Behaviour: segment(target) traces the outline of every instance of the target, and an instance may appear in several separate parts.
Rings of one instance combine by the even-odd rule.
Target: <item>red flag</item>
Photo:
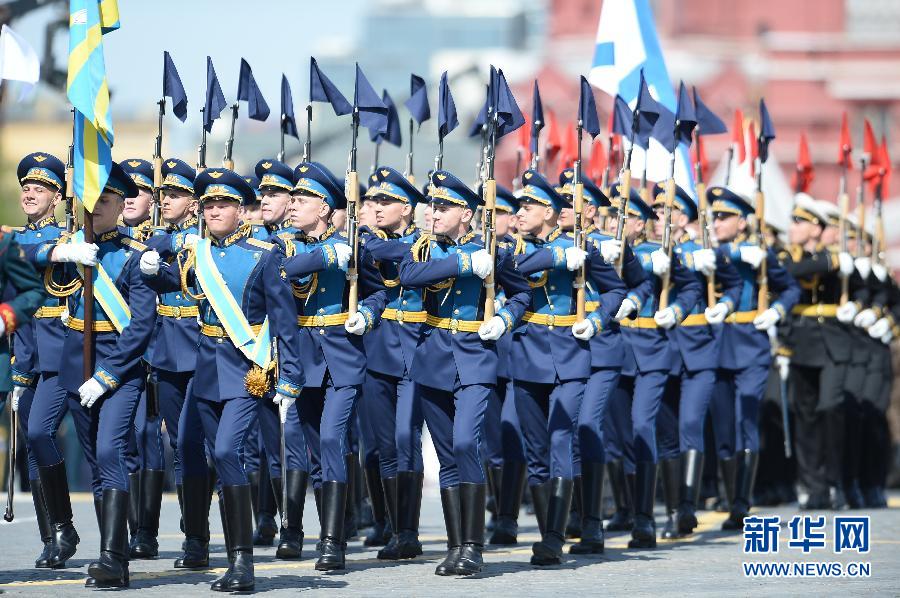
[[[796,168],[792,178],[792,186],[795,192],[808,192],[813,178],[813,165],[810,159],[808,143],[805,133],[801,133]]]
[[[548,163],[553,161],[561,148],[561,139],[558,124],[554,113],[550,108],[545,108],[545,116],[547,123],[546,127],[547,131],[545,146],[546,159]]]
[[[849,127],[847,111],[845,111],[842,116],[840,150],[838,164],[842,166],[848,170],[852,170],[853,166],[851,156],[852,148],[852,144]]]
[[[705,150],[705,146],[702,140],[702,136],[697,136],[696,145],[696,159],[699,163],[701,176],[703,181],[708,182],[709,172],[709,165]]]
[[[602,140],[599,137],[592,142],[591,155],[588,170],[588,175],[596,184],[600,183],[607,166],[607,159]]]
[[[734,118],[732,128],[732,142],[737,145],[739,158],[738,159],[738,163],[743,163],[746,159],[746,148],[744,140],[744,121],[742,111],[739,109],[735,109]]]
[[[880,150],[870,122],[866,119],[864,122],[864,152],[868,157],[868,163],[864,175],[864,179],[869,182],[870,189],[874,190],[877,185],[880,174]]]
[[[883,134],[880,148],[880,165],[882,170],[881,185],[882,198],[887,199],[889,196],[889,184],[892,172],[892,168],[886,140],[886,138]]]
[[[755,122],[751,120],[748,125],[745,140],[750,149],[750,172],[751,176],[755,176],[755,163],[758,156],[758,148]],[[742,153],[742,154],[746,154],[746,147]]]
[[[558,170],[562,170],[566,168],[572,167],[577,158],[578,148],[577,134],[574,124],[566,127],[563,133],[563,142],[560,154],[560,160],[558,166]]]
[[[516,151],[523,156],[523,165],[529,165],[531,160],[530,149],[530,144],[532,129],[528,115],[523,112],[523,115],[525,122],[516,132]]]

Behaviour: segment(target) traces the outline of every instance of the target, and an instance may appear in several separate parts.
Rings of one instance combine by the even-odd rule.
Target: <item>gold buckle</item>
[[[451,318],[449,328],[452,334],[456,334],[458,331],[459,326],[459,322],[457,319]]]
[[[313,319],[314,325],[314,326],[319,327],[323,327],[325,324],[325,319],[323,315],[315,315]]]
[[[550,329],[554,328],[555,316],[554,314],[548,314],[547,317],[547,325]]]
[[[173,314],[175,318],[180,318],[181,316],[181,307],[176,305],[173,309]]]
[[[396,321],[401,324],[403,324],[404,320],[404,312],[401,310],[397,310],[396,317]]]

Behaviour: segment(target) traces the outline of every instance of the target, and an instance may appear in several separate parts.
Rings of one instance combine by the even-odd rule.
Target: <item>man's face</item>
[[[626,239],[629,243],[633,243],[644,231],[647,223],[642,218],[634,217],[630,217],[626,219],[624,235]],[[613,229],[613,235],[615,232]]]
[[[655,239],[663,239],[665,227],[664,216],[665,211],[663,206],[659,205],[653,209],[658,218],[653,223],[653,228]],[[687,223],[687,218],[683,211],[673,207],[671,211],[671,220],[673,232],[677,232],[683,229]]]
[[[498,210],[495,213],[495,233],[498,238],[504,238],[510,231],[510,223],[513,216],[510,212]]]
[[[193,195],[185,191],[173,188],[167,188],[162,191],[162,201],[161,210],[162,216],[168,223],[178,223],[189,217],[196,202]]]
[[[240,209],[242,216],[242,220],[250,222],[258,222],[262,219],[261,212],[261,202],[255,202],[251,204],[242,206]]]
[[[328,205],[322,198],[313,195],[299,194],[293,194],[289,212],[292,226],[301,230],[308,232],[315,228],[321,219],[327,217],[328,211]]]
[[[825,245],[836,245],[839,241],[839,237],[840,231],[838,226],[829,225],[824,228],[821,235],[821,242]]]
[[[432,229],[433,219],[433,207],[431,203],[427,203],[424,208],[422,213],[423,217],[423,222],[426,231],[430,231]]]
[[[458,206],[443,204],[438,204],[433,206],[433,214],[432,216],[434,232],[438,234],[453,235],[458,232],[462,225],[467,214],[470,222],[472,215],[471,210]]]
[[[120,195],[109,192],[103,192],[99,197],[92,212],[94,229],[98,232],[106,232],[115,229],[119,218],[123,213],[124,204],[123,199]]]
[[[264,223],[270,225],[276,225],[280,224],[286,219],[288,209],[291,199],[290,192],[270,188],[266,188],[261,191],[261,216]]]
[[[152,193],[143,188],[139,188],[137,196],[132,198],[125,198],[122,213],[122,217],[127,224],[134,225],[144,221],[149,217],[153,198]]]
[[[60,193],[40,183],[36,182],[27,181],[21,188],[20,203],[22,210],[27,217],[32,221],[43,218],[51,213],[58,204],[61,198]]]
[[[375,205],[375,217],[377,226],[385,230],[395,230],[410,216],[412,209],[410,205],[400,201],[390,199],[380,198]]]
[[[330,220],[331,225],[337,230],[344,230],[346,225],[347,217],[347,213],[346,209],[337,209],[332,211],[331,215]]]
[[[545,221],[549,220],[553,210],[549,207],[538,204],[529,202],[522,202],[517,214],[518,230],[526,234],[536,235],[541,231]]]
[[[790,243],[796,245],[804,245],[813,238],[813,228],[815,225],[805,220],[796,218],[791,221],[788,233]]]
[[[713,213],[714,223],[714,232],[719,242],[729,242],[734,240],[746,227],[746,220],[735,214],[720,212]]]
[[[365,226],[371,229],[377,227],[375,216],[376,201],[370,198],[362,198],[358,210],[358,218],[360,226]]]
[[[574,213],[574,209],[570,206],[562,208],[559,214],[558,221],[559,227],[565,230],[572,230],[574,227],[575,218]]]
[[[234,232],[238,227],[242,218],[242,213],[240,204],[234,200],[216,199],[204,200],[202,208],[204,220],[208,229],[213,236],[220,239]]]

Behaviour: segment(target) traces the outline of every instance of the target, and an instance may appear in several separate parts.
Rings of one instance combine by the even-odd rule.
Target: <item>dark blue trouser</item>
[[[375,441],[378,454],[382,478],[394,478],[398,471],[423,472],[423,466],[421,437],[424,418],[422,414],[421,400],[412,381],[405,377],[400,378],[367,370],[365,386],[360,414]]]
[[[281,448],[281,435],[279,409],[270,399],[262,399],[259,405],[258,437],[264,446],[264,450],[259,453],[265,457],[269,474],[272,479],[282,479]],[[307,449],[297,409],[296,402],[288,411],[285,426],[285,454],[288,469],[307,472],[309,467]],[[248,467],[248,471],[253,471]]]
[[[208,469],[206,455],[214,453],[213,439],[206,436],[198,407],[199,399],[189,391],[185,397],[177,424],[176,453],[181,461],[182,477],[208,476]]]
[[[717,453],[720,458],[727,458],[740,451],[747,450],[754,452],[759,452],[759,409],[768,381],[769,367],[756,365],[740,370],[718,370],[711,406],[711,410]]]
[[[19,426],[25,436],[26,445],[29,480],[38,480],[38,475],[37,462],[30,442],[27,437],[28,423],[31,409],[36,389],[28,387],[24,392],[20,398],[18,404],[18,418]]]
[[[244,470],[243,451],[250,426],[257,419],[258,403],[256,398],[245,396],[218,402],[197,399],[196,406],[205,436],[209,439],[213,447],[213,457],[219,480],[222,486],[248,485],[248,481]]]
[[[573,453],[573,465],[576,476],[581,473],[581,462],[604,463],[606,458],[604,443],[604,422],[610,397],[617,384],[620,372],[619,368],[594,368],[588,380],[578,414],[577,425],[577,433],[575,439],[575,449]]]
[[[688,371],[684,369],[679,377],[671,377],[667,383],[657,423],[659,430],[657,437],[659,443],[660,459],[671,459],[688,450],[704,451],[704,425],[709,406],[714,390],[716,378],[715,370]]]
[[[64,455],[57,445],[56,436],[60,425],[68,409],[67,392],[59,386],[57,372],[45,372],[40,374],[30,407],[26,432],[29,445],[37,466],[49,466],[58,464],[64,460]],[[93,456],[88,454],[87,458],[91,469],[95,468]]]
[[[623,459],[627,473],[633,472],[635,462],[657,462],[656,421],[667,377],[665,370],[640,373],[635,377],[621,375],[612,394],[606,421],[609,425],[604,428],[606,439],[607,459]]]
[[[304,387],[296,403],[310,457],[310,472],[314,487],[319,488],[323,481],[347,482],[347,475],[345,455],[349,454],[348,447],[348,430],[359,390],[358,386],[350,386],[336,387],[332,385],[331,377],[326,375],[326,385],[321,387]]]
[[[440,463],[439,481],[441,489],[463,483],[485,484],[486,480],[480,454],[481,436],[485,411],[494,385],[487,384],[458,385],[452,392],[422,385],[418,385],[422,403],[422,411]]]
[[[245,468],[248,473],[256,472],[260,471],[264,462],[267,462],[267,457],[265,453],[265,448],[259,432],[259,419],[250,426],[244,448],[244,457]]]
[[[528,469],[528,485],[538,485],[552,478],[573,479],[573,454],[576,423],[587,380],[558,381],[554,384],[514,381],[514,389],[516,406],[523,435]]]
[[[72,393],[68,394],[69,407],[80,443],[86,455],[93,455],[96,465],[94,472],[93,489],[95,498],[101,498],[103,490],[110,489],[129,491],[128,477],[129,473],[126,452],[133,433],[134,420],[145,381],[142,377],[123,382],[115,391],[108,392],[89,409],[81,407],[79,395]]]
[[[180,484],[183,476],[184,459],[195,460],[194,471],[205,465],[205,458],[202,450],[184,455],[178,450],[179,425],[186,398],[190,394],[193,378],[193,372],[170,372],[156,369],[154,373],[157,384],[157,389],[160,412],[160,419],[165,422],[169,442],[174,454],[174,471],[176,484]]]
[[[134,422],[134,431],[138,457],[138,468],[134,469],[129,465],[130,473],[141,469],[160,470],[165,470],[165,453],[162,440],[162,398],[158,397],[160,405],[160,414],[151,419],[148,418],[147,409],[147,390],[145,389],[141,394]]]
[[[367,384],[363,384],[360,389],[360,394],[357,401],[356,417],[357,421],[357,428],[359,432],[359,442],[361,446],[362,458],[361,464],[364,469],[381,467],[378,446],[372,422],[372,416],[369,412],[370,409],[367,395],[371,392]]]

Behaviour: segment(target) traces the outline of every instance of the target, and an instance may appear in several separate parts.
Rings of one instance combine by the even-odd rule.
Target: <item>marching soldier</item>
[[[747,219],[754,209],[746,199],[724,187],[712,187],[708,191],[713,198],[712,207],[715,234],[727,255],[737,268],[743,282],[741,300],[720,331],[722,338],[719,368],[711,409],[720,466],[730,508],[729,518],[723,523],[722,530],[740,530],[749,511],[759,450],[758,418],[759,404],[765,391],[771,362],[770,346],[767,332],[791,310],[799,297],[799,288],[793,278],[780,265],[772,249],[765,252],[752,240]],[[757,271],[765,259],[768,283],[777,298],[763,313],[757,310],[759,290]]]
[[[306,383],[300,395],[297,410],[310,451],[314,485],[320,490],[321,524],[320,556],[316,564],[316,570],[328,571],[345,568],[345,517],[350,469],[347,447],[348,433],[360,390],[365,378],[366,354],[362,336],[378,323],[387,298],[371,257],[364,250],[362,255],[354,256],[345,234],[329,223],[333,210],[347,206],[341,183],[324,166],[304,161],[294,170],[291,215],[293,226],[299,230],[292,238],[283,239],[286,256],[284,271],[292,283],[299,328],[301,358],[306,376]],[[351,314],[347,311],[350,289],[345,272],[352,257],[356,257],[360,266],[359,295],[361,299],[358,312]],[[299,526],[301,510],[297,516],[288,515]],[[300,495],[298,509],[303,509]]]
[[[241,208],[242,212],[242,223],[251,225],[251,233],[254,238],[264,241],[268,241],[271,235],[262,219],[262,194],[259,188],[259,179],[254,173],[243,177],[245,181],[251,188],[254,192],[254,200]]]
[[[658,418],[658,437],[664,498],[668,521],[660,537],[668,539],[692,533],[697,525],[696,510],[699,498],[701,476],[703,468],[704,424],[714,389],[720,342],[712,326],[720,326],[739,302],[742,283],[740,276],[723,252],[704,248],[688,232],[688,225],[698,219],[697,206],[683,188],[676,185],[671,215],[671,236],[674,244],[673,251],[685,267],[692,271],[699,284],[705,285],[707,276],[714,274],[722,296],[712,305],[700,300],[690,314],[668,332],[673,351],[674,362]],[[663,238],[662,218],[665,204],[665,183],[657,183],[654,206],[658,218],[655,222],[657,238]]]
[[[152,234],[153,230],[151,219],[151,210],[153,206],[153,166],[149,161],[142,159],[127,159],[120,163],[124,171],[131,177],[138,189],[138,194],[131,198],[126,198],[121,218],[125,228],[123,232],[129,237],[142,242]]]
[[[298,354],[298,343],[289,284],[282,276],[280,255],[271,244],[252,238],[250,225],[241,223],[240,205],[254,201],[254,192],[242,177],[227,169],[211,168],[198,175],[193,187],[211,239],[199,240],[180,254],[176,263],[160,265],[159,253],[151,252],[142,260],[141,270],[160,292],[190,292],[191,285],[197,285],[201,322],[196,371],[192,387],[205,435],[213,446],[213,454],[221,485],[226,543],[230,564],[226,573],[211,585],[217,591],[250,591],[254,588],[253,554],[250,487],[244,470],[242,450],[250,425],[256,419],[260,400],[273,400],[278,404],[297,397],[304,381]]]
[[[527,279],[532,291],[531,304],[523,317],[524,324],[514,331],[511,355],[516,405],[528,455],[530,484],[542,537],[533,547],[532,565],[560,564],[574,485],[572,450],[578,413],[590,373],[591,353],[588,342],[595,335],[609,326],[626,293],[625,285],[591,244],[588,252],[574,245],[563,231],[574,224],[573,212],[567,210],[568,221],[559,222],[564,200],[548,181],[535,170],[524,172],[518,224],[526,243],[525,254],[517,258],[518,269]],[[572,291],[576,271],[586,265],[589,279],[600,296],[598,303],[584,320],[577,321]]]
[[[500,249],[495,261],[471,226],[473,216],[480,202],[480,197],[450,172],[439,170],[431,173],[429,191],[434,237],[423,235],[400,264],[400,284],[405,288],[423,288],[423,303],[427,314],[410,373],[420,388],[423,412],[440,462],[441,499],[448,536],[448,554],[435,570],[436,575],[469,575],[479,572],[483,566],[484,523],[486,483],[479,447],[485,409],[497,380],[498,359],[496,341],[515,326],[530,301],[530,289],[514,265],[512,255]],[[483,321],[484,280],[493,270],[506,296],[506,304],[487,322]]]
[[[392,560],[410,558],[423,554],[418,534],[424,475],[421,441],[423,418],[419,394],[410,374],[419,336],[425,320],[421,290],[402,288],[396,266],[408,253],[421,234],[412,222],[416,205],[425,200],[419,190],[398,171],[389,167],[379,167],[371,177],[365,197],[371,200],[378,234],[367,239],[364,246],[379,266],[388,301],[379,325],[365,336],[367,362],[366,381],[360,420],[368,426],[375,441],[380,463],[380,477],[393,536],[388,543],[377,555],[379,559]],[[370,486],[369,495],[377,497],[382,494],[382,488]]]
[[[17,320],[15,308],[5,313],[11,314],[10,323],[3,322],[7,334],[14,333],[14,357],[11,374],[12,384],[11,398],[13,410],[17,412],[21,428],[27,436],[34,399],[58,388],[55,383],[64,333],[64,328],[59,317],[65,308],[56,296],[46,296],[30,322],[23,317]],[[11,234],[5,232],[1,241],[6,248],[3,256],[12,266],[19,257],[15,245],[10,245],[13,239],[23,249],[55,242],[64,231],[53,214],[64,193],[65,166],[60,160],[49,154],[38,152],[24,157],[18,165],[17,176],[21,185],[20,204],[28,221],[24,228]],[[35,568],[45,568],[65,564],[52,561],[57,550],[54,533],[48,516],[32,442],[26,438],[29,479],[43,550],[35,562]],[[21,317],[23,303],[30,295],[26,294],[24,273],[18,273],[11,267],[9,280],[24,297],[17,297],[15,304]],[[37,266],[41,277],[50,269],[49,276],[59,276],[47,266]],[[58,422],[54,422],[53,433]]]

